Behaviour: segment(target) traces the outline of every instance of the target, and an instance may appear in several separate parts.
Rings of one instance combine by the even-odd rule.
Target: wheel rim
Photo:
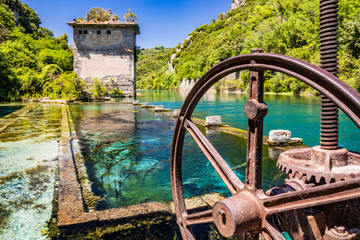
[[[242,201],[238,196],[245,193],[249,195],[249,199],[243,201],[245,205],[255,201],[259,207],[260,221],[256,221],[250,226],[243,227],[243,220],[239,220],[238,225],[234,224],[230,237],[240,232],[249,231],[261,232],[266,239],[283,239],[281,234],[267,217],[276,213],[339,201],[338,195],[349,199],[358,198],[360,194],[358,190],[360,185],[359,180],[344,181],[340,183],[332,184],[331,188],[317,187],[304,191],[290,193],[275,197],[266,197],[261,188],[262,136],[263,119],[268,111],[263,99],[263,70],[272,70],[281,72],[301,80],[314,88],[330,99],[349,116],[356,125],[360,128],[360,94],[336,77],[318,67],[298,59],[281,55],[260,53],[254,50],[253,54],[238,56],[224,61],[215,66],[202,76],[189,93],[180,112],[174,131],[171,158],[171,175],[172,189],[175,209],[181,233],[184,239],[195,239],[191,231],[191,226],[197,224],[215,222],[221,233],[227,232],[221,229],[221,222],[215,220],[223,210],[216,210],[216,215],[210,210],[194,214],[188,214],[185,205],[182,182],[182,153],[186,130],[190,133],[225,184],[236,201]],[[223,77],[231,73],[247,69],[250,70],[250,99],[245,105],[245,114],[249,120],[249,124],[245,183],[242,183],[211,144],[191,120],[191,116],[198,103],[207,90]],[[236,215],[238,210],[234,207],[226,215]],[[306,201],[299,202],[298,197]],[[321,192],[322,198],[316,196]],[[288,203],[283,204],[285,198]],[[231,204],[222,202],[220,204]]]

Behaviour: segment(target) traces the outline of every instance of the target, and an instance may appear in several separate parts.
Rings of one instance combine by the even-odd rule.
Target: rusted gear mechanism
[[[320,183],[327,183],[360,177],[360,154],[349,151],[344,148],[339,148],[335,150],[323,150],[319,145],[312,148],[293,149],[285,152],[280,155],[277,164],[278,168],[290,176],[290,178],[304,178],[305,176],[307,182]]]

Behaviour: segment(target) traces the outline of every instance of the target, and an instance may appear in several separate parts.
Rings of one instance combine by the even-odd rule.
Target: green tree
[[[93,80],[94,82],[92,86],[89,90],[89,91],[93,97],[97,98],[106,95],[108,93],[107,89],[103,80],[104,79],[98,78],[94,78]]]
[[[36,12],[25,4],[22,4],[20,0],[0,0],[0,4],[2,4],[7,5],[12,12],[16,12],[18,14],[18,18],[16,19],[16,23],[19,27],[23,27],[22,28],[25,33],[31,33],[36,32],[39,27],[41,23],[41,21]]]
[[[126,22],[133,22],[137,20],[138,20],[138,19],[137,15],[133,13],[131,9],[129,9],[129,12],[124,14],[123,18],[124,18]]]
[[[358,58],[359,58],[360,54],[360,21],[355,20],[357,21],[349,21],[345,23],[344,24],[344,28],[340,30],[342,31],[340,33],[341,35],[340,39],[340,43],[344,45],[345,50],[350,53],[353,57]]]
[[[9,33],[9,31],[13,29],[15,26],[15,20],[13,15],[11,11],[9,11],[9,9],[7,5],[1,4],[0,7],[0,43],[4,41],[7,37]]]
[[[91,9],[90,9],[86,16],[86,21],[90,21],[101,22],[111,21],[111,20],[115,21],[119,20],[119,19],[118,15],[112,13],[112,10],[110,9],[105,10],[104,8],[99,7],[95,7]]]
[[[85,82],[81,79],[80,79],[78,75],[72,72],[67,72],[69,73],[64,73],[59,76],[59,77],[54,79],[53,81],[49,81],[45,84],[43,92],[43,96],[47,96],[53,99],[62,99],[71,100],[79,98],[83,93],[85,85]]]

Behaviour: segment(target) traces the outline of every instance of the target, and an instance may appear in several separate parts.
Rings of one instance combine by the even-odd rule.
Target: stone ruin
[[[136,90],[135,54],[136,40],[136,36],[139,32],[137,22],[104,22],[100,23],[90,22],[74,22],[67,23],[73,28],[74,44],[73,43],[74,60],[74,72],[84,79],[89,89],[94,83],[94,78],[102,79],[107,87],[111,88],[115,87],[124,92],[128,96],[136,96]]]

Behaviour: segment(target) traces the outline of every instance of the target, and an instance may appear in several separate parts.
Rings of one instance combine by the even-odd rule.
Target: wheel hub
[[[237,195],[220,201],[215,204],[213,210],[212,214],[215,224],[222,235],[226,237],[230,237],[238,235],[242,232],[249,231],[259,231],[261,228],[261,219],[262,207],[259,201],[258,197],[256,197],[254,193],[244,190]]]

